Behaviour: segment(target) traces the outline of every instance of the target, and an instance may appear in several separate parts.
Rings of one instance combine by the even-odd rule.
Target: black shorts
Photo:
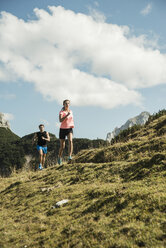
[[[65,129],[61,129],[60,127],[59,135],[59,139],[65,139],[66,135],[67,137],[69,133],[73,133],[73,129],[71,128]]]

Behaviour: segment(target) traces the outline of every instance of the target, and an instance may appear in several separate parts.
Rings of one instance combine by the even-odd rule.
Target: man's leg
[[[42,149],[39,149],[39,169],[42,168],[43,158],[43,153]]]
[[[47,151],[47,145],[46,147],[42,147],[43,154],[42,159],[42,165],[44,169],[44,167],[45,162]]]
[[[46,153],[43,153],[42,161],[42,165],[44,169],[44,167],[46,157]]]

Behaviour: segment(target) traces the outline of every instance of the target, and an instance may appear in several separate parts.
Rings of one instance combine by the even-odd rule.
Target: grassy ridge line
[[[162,167],[162,163],[159,165],[157,170],[149,168],[149,173],[142,177],[141,180],[127,180],[129,174],[126,168],[130,168],[133,163],[126,164],[124,161],[110,163],[96,163],[78,164],[59,166],[47,169],[41,172],[20,174],[16,175],[11,178],[2,180],[0,184],[4,185],[0,193],[0,208],[1,206],[0,219],[1,224],[0,233],[0,247],[4,248],[13,247],[54,247],[86,247],[125,248],[150,247],[154,248],[159,247],[164,248],[165,244],[165,237],[166,217],[164,212],[166,199],[165,188],[165,172]],[[69,203],[62,207],[54,209],[55,203],[63,199],[69,199]]]
[[[74,162],[106,162],[122,160],[129,161],[135,161],[140,159],[143,157],[148,158],[153,156],[159,152],[166,151],[166,115],[164,115],[154,120],[133,133],[126,136],[123,141],[119,141],[119,142],[109,146],[110,147],[96,149],[84,150],[80,151],[76,156]]]
[[[144,126],[140,125],[134,125],[133,127],[129,128],[126,130],[121,131],[119,135],[114,138],[111,142],[111,144],[117,143],[118,142],[123,141],[123,142],[133,138],[137,137],[137,134],[139,134],[138,130],[142,129],[143,131],[144,127],[147,132],[151,125],[154,125],[155,122],[158,122],[157,126],[155,128],[156,130],[160,129],[160,132],[159,130],[158,135],[162,135],[162,134],[166,133],[166,117],[165,119],[166,114],[166,110],[164,109],[162,110],[161,110],[157,113],[149,116],[148,120],[145,124]],[[148,128],[148,129],[146,128],[147,126]],[[148,134],[148,133],[149,132],[145,133]],[[163,121],[162,119],[163,117]]]

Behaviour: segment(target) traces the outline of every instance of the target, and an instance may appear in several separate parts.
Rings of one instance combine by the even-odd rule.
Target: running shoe
[[[71,163],[72,159],[72,156],[69,156],[68,159],[68,163]]]
[[[61,165],[62,164],[62,160],[59,156],[58,158],[58,164]]]
[[[42,170],[43,169],[41,164],[39,164],[39,170]]]

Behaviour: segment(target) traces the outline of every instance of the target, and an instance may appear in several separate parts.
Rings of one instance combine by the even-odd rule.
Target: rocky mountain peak
[[[115,137],[122,131],[131,127],[135,125],[144,125],[148,119],[150,115],[150,113],[145,111],[143,112],[139,115],[129,119],[126,123],[119,128],[117,127],[111,132],[108,133],[106,139],[107,141],[111,142],[111,140]]]
[[[2,127],[10,129],[10,126],[8,120],[6,120],[5,115],[5,114],[0,112],[0,127]]]

